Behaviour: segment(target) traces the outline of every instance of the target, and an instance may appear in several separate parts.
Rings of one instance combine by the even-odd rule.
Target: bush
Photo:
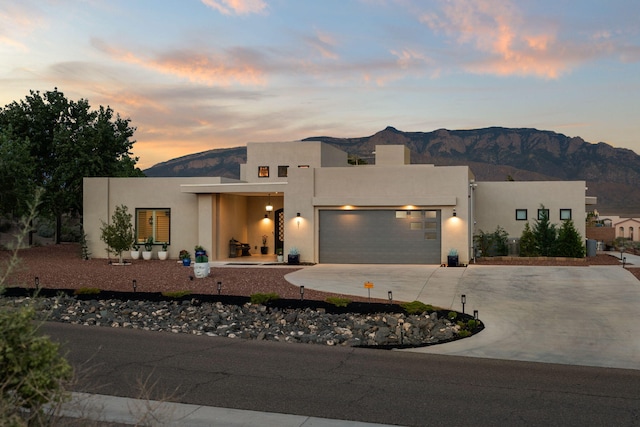
[[[415,314],[430,313],[434,311],[434,309],[432,305],[425,304],[419,301],[413,301],[411,302],[404,303],[400,306],[409,314]]]
[[[325,299],[326,302],[333,305],[337,307],[347,307],[351,302],[351,300],[346,298],[336,297],[329,297]]]
[[[493,233],[487,233],[481,230],[480,229],[479,234],[474,236],[475,247],[480,250],[483,257],[494,256],[503,256],[508,254],[508,233],[502,227],[498,226]]]
[[[0,389],[2,402],[0,404],[0,419],[11,420],[8,425],[42,425],[45,417],[45,405],[63,401],[66,396],[63,386],[64,381],[72,379],[72,368],[59,353],[59,345],[52,342],[46,337],[38,335],[37,326],[34,322],[35,311],[28,306],[15,310],[3,310],[0,315]],[[24,416],[29,418],[23,424]]]
[[[98,294],[102,291],[101,290],[97,288],[89,288],[85,287],[74,290],[74,295],[94,295]]]
[[[558,235],[555,247],[556,249],[556,256],[581,258],[585,256],[585,246],[581,237],[574,225],[572,220],[565,220],[558,232]]]
[[[162,292],[163,297],[178,299],[191,294],[191,291],[187,290],[180,290],[182,291]]]
[[[37,232],[38,236],[45,238],[50,238],[54,237],[55,233],[55,229],[51,223],[47,222],[43,222],[39,224],[37,228]]]
[[[458,315],[458,313],[454,311],[450,311],[447,316],[449,320],[453,320],[452,321],[456,319]]]
[[[250,300],[252,304],[265,304],[269,302],[270,301],[274,301],[279,299],[279,295],[275,293],[255,293],[250,296]]]

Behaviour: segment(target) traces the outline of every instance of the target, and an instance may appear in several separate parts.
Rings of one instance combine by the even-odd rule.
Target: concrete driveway
[[[466,295],[465,312],[470,313],[477,309],[486,329],[478,335],[456,342],[405,351],[487,358],[605,367],[640,369],[640,282],[630,273],[619,266],[550,267],[471,265],[467,267],[451,268],[417,265],[350,265],[320,264],[299,270],[286,276],[291,283],[322,291],[368,296],[363,282],[368,281],[374,283],[371,298],[386,298],[391,290],[394,299],[408,301],[417,300],[447,309],[462,310],[460,299],[462,293]]]

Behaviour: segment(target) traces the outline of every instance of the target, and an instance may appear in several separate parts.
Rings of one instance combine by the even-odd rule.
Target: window
[[[135,213],[135,219],[136,241],[139,244],[143,244],[151,236],[154,242],[158,244],[165,243],[170,244],[170,209],[138,208]]]
[[[550,218],[549,215],[549,209],[538,209],[538,220],[542,220],[546,218],[547,220]]]
[[[528,218],[528,213],[527,209],[516,209],[516,220],[519,221],[526,221]]]
[[[287,177],[288,175],[288,166],[278,166],[278,177]]]
[[[560,220],[564,221],[565,220],[571,220],[572,218],[572,210],[570,209],[560,209]]]
[[[269,177],[269,166],[259,166],[258,175],[258,177]]]

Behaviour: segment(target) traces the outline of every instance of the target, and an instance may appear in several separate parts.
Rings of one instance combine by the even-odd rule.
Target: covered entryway
[[[319,215],[319,263],[422,264],[441,264],[441,215],[439,210],[320,210]]]

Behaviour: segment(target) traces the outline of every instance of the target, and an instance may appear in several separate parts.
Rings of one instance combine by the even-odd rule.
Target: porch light
[[[451,216],[456,217],[457,215],[456,210],[457,209],[453,208],[453,215]]]
[[[273,211],[273,207],[270,201],[270,192],[268,198],[268,203],[266,207],[266,211],[269,212]]]

